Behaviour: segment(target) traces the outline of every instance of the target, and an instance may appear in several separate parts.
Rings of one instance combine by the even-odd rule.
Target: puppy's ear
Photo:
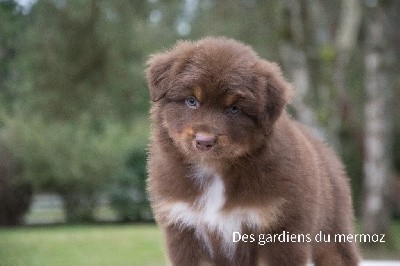
[[[185,65],[189,60],[190,56],[195,48],[192,42],[188,41],[178,41],[172,49],[164,53],[153,54],[147,62],[147,67],[146,72],[148,85],[150,90],[151,99],[154,103],[159,100],[165,96],[171,86],[171,82],[176,81],[177,77],[174,76],[178,74],[183,71]]]
[[[280,115],[284,109],[286,105],[290,100],[293,90],[291,84],[284,79],[281,71],[278,65],[274,63],[268,62],[260,59],[260,63],[258,66],[258,70],[263,78],[262,84],[265,95],[265,110],[269,118],[269,121],[273,123]]]
[[[151,56],[147,63],[147,67],[146,72],[148,85],[150,90],[151,101],[155,102],[159,100],[164,97],[168,90],[170,86],[169,85],[171,77],[172,68],[175,61],[173,56],[169,53],[162,53],[156,54]]]

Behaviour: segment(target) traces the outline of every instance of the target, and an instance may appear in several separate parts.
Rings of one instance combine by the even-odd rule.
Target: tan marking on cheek
[[[182,132],[181,136],[183,137],[181,138],[186,138],[193,137],[194,135],[194,130],[190,127],[185,128]]]
[[[194,92],[193,92],[195,97],[201,102],[203,100],[202,97],[202,91],[201,87],[197,86],[194,88]]]
[[[225,135],[221,135],[220,137],[219,135],[217,141],[220,145],[225,146],[229,145],[230,143],[229,137]]]

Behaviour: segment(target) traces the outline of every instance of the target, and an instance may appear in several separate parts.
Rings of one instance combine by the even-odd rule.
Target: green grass
[[[154,225],[109,225],[105,226],[75,226],[35,227],[8,229],[0,229],[0,266],[69,266],[82,265],[89,266],[116,265],[151,266],[166,265],[162,248],[162,235],[159,229]],[[391,247],[383,245],[363,247],[364,258],[373,259],[399,259],[400,229],[400,223],[393,223]]]
[[[162,249],[162,237],[161,233],[157,227],[152,225],[126,225],[122,226],[87,226],[67,227],[69,226],[57,227],[6,229],[0,229],[0,266],[22,266],[26,265],[33,266],[38,265],[42,266],[53,265],[61,266],[86,265],[165,265],[164,256]]]

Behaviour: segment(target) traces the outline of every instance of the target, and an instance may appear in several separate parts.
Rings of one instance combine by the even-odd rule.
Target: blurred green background
[[[155,226],[145,191],[146,167],[146,149],[150,128],[148,114],[150,103],[144,72],[148,55],[170,48],[178,39],[197,39],[207,36],[229,36],[250,45],[264,58],[277,62],[282,66],[285,77],[294,84],[296,91],[289,111],[334,147],[343,160],[351,181],[356,215],[360,232],[388,234],[386,245],[366,245],[368,257],[400,258],[400,106],[400,74],[400,0],[350,0],[265,1],[257,0],[114,0],[0,0],[0,226],[6,227],[0,230],[0,265],[49,265],[45,254],[51,254],[59,266],[63,258],[75,258],[72,265],[85,264],[82,254],[98,251],[99,262],[90,265],[109,265],[107,257],[121,258],[115,265],[158,265],[162,264],[161,235]],[[80,240],[79,235],[85,235],[87,249],[75,246]],[[134,223],[151,225],[115,226],[121,223]],[[107,245],[113,248],[114,255],[103,252]],[[39,227],[56,224],[62,227]]]

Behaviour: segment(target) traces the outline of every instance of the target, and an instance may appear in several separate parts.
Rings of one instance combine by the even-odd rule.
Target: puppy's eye
[[[190,97],[185,100],[185,104],[190,108],[193,109],[197,109],[199,106],[200,105],[198,100],[194,97]]]
[[[235,105],[232,105],[229,109],[229,113],[231,114],[235,114],[239,113],[240,109],[239,106]]]

